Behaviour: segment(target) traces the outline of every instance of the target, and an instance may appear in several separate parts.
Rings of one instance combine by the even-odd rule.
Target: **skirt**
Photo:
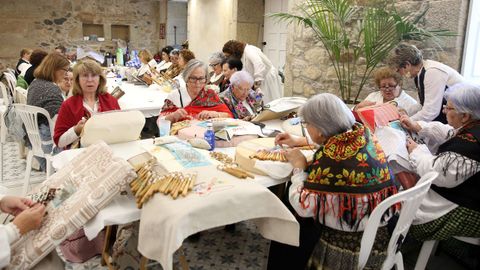
[[[308,263],[307,269],[311,270],[324,269],[332,270],[357,269],[358,267],[358,259],[363,232],[347,232],[335,230],[328,227],[324,226],[319,240]],[[382,266],[387,256],[387,248],[390,236],[386,227],[380,227],[377,232],[376,238],[366,266],[364,269],[381,269]]]
[[[420,241],[433,240],[445,240],[454,236],[473,237],[480,237],[480,212],[475,211],[464,207],[459,206],[445,215],[437,219],[430,222],[418,225],[412,225],[409,232],[414,238]]]

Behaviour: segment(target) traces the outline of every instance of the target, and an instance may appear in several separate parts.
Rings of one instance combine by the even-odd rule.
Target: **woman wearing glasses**
[[[268,269],[305,269],[305,265],[310,257],[310,269],[357,269],[361,238],[369,216],[380,202],[397,192],[393,177],[388,167],[384,152],[367,128],[356,122],[352,112],[339,98],[332,94],[324,93],[310,98],[300,111],[300,115],[312,141],[321,146],[314,154],[313,162],[309,164],[299,149],[286,150],[286,157],[294,169],[289,190],[289,205],[302,218],[298,218],[300,225],[300,247],[294,247],[272,242],[270,250]],[[384,216],[382,226],[378,231],[373,251],[369,260],[368,267],[374,269],[381,268],[385,258],[389,236],[385,226],[387,221],[396,210],[393,206]],[[276,144],[294,146],[305,145],[306,139],[280,133],[276,138]]]
[[[225,55],[221,52],[214,52],[210,57],[209,62],[209,66],[212,70],[209,75],[210,77],[209,84],[217,85],[218,86],[224,79],[223,71],[222,69],[222,65],[226,60]]]
[[[263,104],[262,97],[261,93],[252,89],[253,83],[253,78],[248,72],[244,71],[238,71],[233,74],[230,79],[230,85],[228,89],[220,94],[220,96],[223,101],[228,107],[233,114],[234,118],[241,119],[246,121],[250,121],[254,117],[255,117],[262,108]]]
[[[393,101],[397,103],[399,108],[405,111],[408,115],[412,115],[422,108],[421,107],[414,98],[413,98],[401,89],[402,83],[402,79],[400,74],[391,69],[387,67],[379,68],[375,73],[375,82],[379,90],[375,92],[371,93],[361,102],[355,106],[354,110],[360,109],[360,108],[368,106],[377,105]]]
[[[182,76],[186,83],[186,87],[181,87],[176,91],[171,92],[167,98],[161,111],[159,119],[163,119],[171,121],[172,123],[187,119],[197,118],[202,120],[206,119],[227,117],[230,118],[234,116],[213,90],[206,90],[205,87],[207,80],[207,66],[199,60],[194,59],[189,61],[182,73]]]
[[[432,185],[416,214],[410,233],[419,240],[444,240],[453,236],[480,237],[480,107],[480,86],[464,83],[452,86],[446,93],[447,102],[443,109],[447,119],[448,125],[437,122],[412,121],[408,116],[402,116],[401,121],[404,126],[410,130],[417,133],[428,145],[419,145],[410,139],[407,144],[407,148],[410,154],[410,159],[415,165],[417,172],[420,176],[433,170],[439,172],[439,177],[433,181]]]
[[[414,79],[415,84],[418,91],[418,95],[422,109],[413,115],[412,119],[416,121],[439,121],[446,124],[445,115],[441,113],[442,107],[445,103],[444,94],[447,89],[455,84],[462,82],[464,79],[456,70],[442,63],[436,61],[424,59],[421,51],[412,45],[406,44],[399,44],[392,52],[388,60],[389,65],[396,70],[403,76],[409,79]]]

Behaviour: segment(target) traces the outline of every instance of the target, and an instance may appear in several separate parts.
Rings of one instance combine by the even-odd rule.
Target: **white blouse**
[[[423,175],[431,171],[435,171],[439,173],[439,177],[434,180],[432,184],[441,187],[452,188],[459,185],[479,171],[466,170],[457,170],[461,166],[477,166],[478,162],[474,160],[466,158],[463,160],[458,159],[450,162],[446,171],[445,171],[443,159],[447,157],[442,156],[435,160],[436,156],[432,154],[427,145],[421,144],[410,153],[410,160],[419,175]],[[431,189],[430,189],[416,214],[413,224],[423,224],[439,218],[456,208],[458,205],[446,199]],[[437,122],[419,122],[422,128],[418,135],[426,141],[430,148],[435,150],[446,141],[453,136],[453,127]]]

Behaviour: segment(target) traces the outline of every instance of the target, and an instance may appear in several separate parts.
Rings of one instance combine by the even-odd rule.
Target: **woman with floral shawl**
[[[313,162],[308,165],[306,159],[298,149],[286,150],[286,157],[294,167],[289,192],[289,202],[291,206],[300,217],[313,219],[318,231],[306,235],[304,226],[306,220],[300,218],[300,248],[286,246],[276,243],[272,243],[268,268],[273,269],[279,265],[288,265],[293,269],[304,269],[309,256],[309,269],[356,269],[362,234],[369,216],[377,205],[390,196],[397,193],[393,177],[388,167],[384,152],[369,130],[359,123],[355,123],[354,115],[339,98],[331,94],[324,93],[313,97],[301,108],[302,123],[306,128],[312,141],[321,146],[314,155]],[[389,217],[397,210],[393,206],[384,216],[382,225],[379,229],[367,267],[380,268],[385,258],[389,236],[385,225]],[[293,137],[287,134],[279,134],[275,142],[280,145],[298,146],[307,144],[306,138]],[[289,258],[289,254],[296,254],[294,258]],[[294,252],[284,252],[289,248]],[[279,258],[275,253],[283,254]]]
[[[185,85],[180,85],[179,89],[169,94],[160,113],[159,119],[163,119],[171,121],[172,123],[187,119],[197,118],[203,120],[213,118],[220,118],[224,117],[231,118],[232,114],[228,108],[220,99],[216,93],[212,90],[207,90],[204,88],[207,80],[207,66],[200,61],[194,59],[189,61],[182,74],[182,75],[185,80]]]
[[[227,90],[221,93],[220,96],[222,100],[228,107],[233,114],[234,118],[241,119],[248,121],[257,115],[262,109],[263,105],[262,96],[263,96],[261,92],[252,90],[253,82],[253,78],[247,71],[239,71],[234,73],[230,79],[231,83]]]

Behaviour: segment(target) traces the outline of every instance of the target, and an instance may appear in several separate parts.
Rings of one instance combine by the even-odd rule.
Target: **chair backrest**
[[[8,91],[10,95],[10,96],[14,98],[16,83],[16,78],[14,74],[10,69],[8,70],[3,72],[3,79]]]
[[[7,89],[4,83],[0,81],[0,89],[2,96],[3,105],[4,105],[8,107],[11,103],[11,98],[8,93],[7,90]]]
[[[27,93],[28,93],[26,89],[20,88],[22,87],[17,86],[15,89],[15,101],[16,103],[25,104],[27,103]]]
[[[428,191],[433,180],[438,177],[438,172],[429,172],[420,179],[415,186],[407,190],[398,193],[388,198],[375,207],[368,220],[362,237],[359,258],[358,268],[363,269],[367,263],[369,255],[371,251],[380,222],[383,215],[391,206],[397,203],[402,203],[399,217],[396,225],[389,242],[387,252],[387,257],[383,265],[382,269],[391,269],[394,264],[397,251],[397,244],[400,237],[402,242],[407,233],[417,211]]]
[[[13,105],[16,113],[20,116],[24,125],[29,139],[32,146],[32,151],[35,156],[44,157],[45,155],[51,153],[44,153],[42,149],[42,144],[53,144],[53,122],[50,117],[48,112],[44,109],[39,107],[16,103]],[[43,141],[40,136],[38,121],[39,115],[43,115],[48,121],[51,136],[48,141]]]

